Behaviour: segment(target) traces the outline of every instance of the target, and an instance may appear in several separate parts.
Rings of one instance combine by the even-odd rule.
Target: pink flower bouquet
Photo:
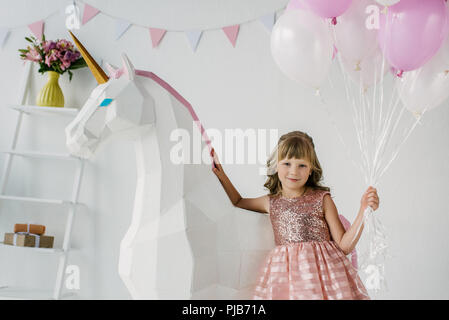
[[[53,41],[46,41],[44,34],[42,37],[42,42],[33,37],[25,37],[26,40],[32,44],[25,49],[19,49],[20,57],[24,60],[28,60],[39,63],[40,69],[37,71],[43,74],[48,71],[54,71],[60,74],[67,72],[69,73],[69,80],[71,80],[73,75],[72,70],[82,68],[87,66],[86,61],[82,58],[80,53],[70,41],[64,39]]]

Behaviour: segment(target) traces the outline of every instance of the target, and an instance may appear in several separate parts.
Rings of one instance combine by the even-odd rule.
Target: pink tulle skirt
[[[279,245],[269,252],[262,267],[259,272],[252,299],[311,300],[333,300],[337,299],[354,300],[369,300],[370,298],[356,270],[343,252],[334,241],[313,241],[311,242],[303,242],[285,245]]]

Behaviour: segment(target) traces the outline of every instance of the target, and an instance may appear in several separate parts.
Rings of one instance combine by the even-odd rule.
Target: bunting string
[[[274,25],[276,18],[276,14],[280,11],[284,10],[286,6],[278,9],[259,18],[243,21],[237,24],[220,27],[204,28],[193,30],[184,30],[166,29],[158,27],[151,27],[129,21],[126,19],[112,15],[92,6],[87,2],[80,0],[73,0],[71,5],[67,6],[62,10],[56,10],[48,15],[44,18],[26,25],[10,27],[0,27],[0,48],[2,48],[7,40],[9,33],[21,28],[27,27],[37,39],[41,39],[43,32],[44,34],[45,21],[59,14],[66,15],[66,23],[65,28],[72,30],[76,29],[80,29],[100,14],[115,20],[114,34],[114,38],[117,42],[131,27],[137,27],[149,30],[149,34],[153,48],[157,48],[167,32],[184,32],[194,52],[197,48],[203,32],[207,31],[222,30],[226,37],[234,48],[236,45],[240,25],[250,23],[259,20],[270,33]],[[81,16],[81,7],[83,7]]]

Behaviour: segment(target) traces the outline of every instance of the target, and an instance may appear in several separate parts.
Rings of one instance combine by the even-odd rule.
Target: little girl
[[[251,299],[359,299],[370,300],[367,292],[356,271],[346,256],[355,248],[364,226],[359,227],[363,220],[363,212],[369,205],[374,211],[380,206],[376,188],[369,187],[362,197],[359,212],[353,224],[346,232],[339,219],[337,209],[330,195],[329,188],[320,185],[322,170],[316,155],[312,138],[299,130],[284,135],[280,138],[276,149],[267,161],[268,171],[268,178],[264,186],[269,190],[269,194],[256,198],[242,198],[225,173],[213,149],[211,150],[215,164],[213,170],[227,193],[234,206],[253,211],[269,214],[273,229],[276,247],[269,252],[258,275],[258,280]]]

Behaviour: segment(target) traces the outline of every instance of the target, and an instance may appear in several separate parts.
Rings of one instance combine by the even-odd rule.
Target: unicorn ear
[[[107,72],[109,77],[113,79],[117,79],[121,77],[122,76],[124,72],[124,68],[118,68],[113,65],[106,62],[105,64]]]
[[[134,67],[125,53],[122,53],[122,60],[123,68],[128,77],[129,80],[134,80],[135,71]]]

